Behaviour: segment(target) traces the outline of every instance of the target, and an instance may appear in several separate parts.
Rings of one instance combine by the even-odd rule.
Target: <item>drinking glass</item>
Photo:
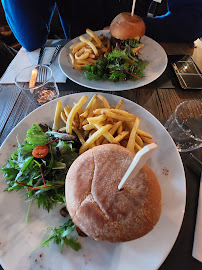
[[[165,125],[165,127],[173,139],[179,152],[186,152],[194,150],[202,147],[202,101],[190,100],[192,101],[187,101],[183,102],[177,106],[174,112],[168,120]]]
[[[30,98],[32,102],[39,106],[44,104],[58,97],[59,95],[59,91],[53,76],[51,68],[45,65],[34,65],[25,68],[17,74],[15,80],[15,84]],[[34,85],[35,86],[30,87],[30,79],[34,72],[35,72],[35,76],[37,73],[36,81]]]

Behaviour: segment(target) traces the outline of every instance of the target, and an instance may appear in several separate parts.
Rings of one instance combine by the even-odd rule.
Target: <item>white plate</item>
[[[71,45],[80,41],[78,37],[67,43],[65,47],[61,51],[59,57],[59,65],[64,74],[70,79],[76,83],[83,86],[93,89],[108,91],[119,91],[132,89],[140,87],[148,84],[157,79],[164,71],[167,65],[168,59],[167,61],[167,56],[163,48],[157,42],[146,36],[141,37],[141,41],[144,45],[143,49],[141,50],[141,54],[140,58],[147,61],[149,63],[144,71],[144,78],[141,79],[134,82],[132,81],[115,82],[99,80],[87,80],[84,76],[83,72],[76,70],[72,68],[72,64],[69,56],[70,50]],[[98,35],[104,34],[103,35],[110,37],[110,34],[108,30],[101,30],[94,32]],[[89,36],[86,34],[82,36]]]
[[[167,132],[157,119],[144,109],[131,101],[124,99],[124,108],[133,113],[141,116],[140,128],[152,134],[154,138],[154,141],[158,143],[158,148],[149,161],[149,164],[156,174],[161,186],[163,199],[162,213],[159,221],[153,230],[143,237],[137,240],[123,243],[106,243],[93,240],[89,238],[79,238],[83,248],[78,252],[74,251],[70,248],[66,248],[62,255],[57,245],[52,244],[48,247],[38,249],[31,253],[32,250],[43,240],[46,233],[43,229],[48,226],[58,226],[64,223],[64,218],[60,216],[58,211],[61,206],[48,213],[44,210],[38,210],[37,206],[33,204],[30,214],[30,221],[26,226],[25,221],[28,205],[24,199],[24,193],[16,192],[3,192],[7,186],[1,173],[0,178],[0,262],[6,270],[25,270],[29,269],[36,270],[41,269],[58,270],[56,269],[81,270],[123,270],[149,270],[158,269],[169,253],[178,235],[184,215],[186,191],[185,178],[183,167],[179,154],[171,138]],[[9,135],[0,150],[1,165],[5,165],[6,161],[15,149],[17,133],[20,141],[24,140],[27,129],[31,127],[33,123],[41,123],[52,124],[57,99],[42,106],[28,115],[25,119],[21,121]],[[92,97],[93,93],[80,93],[62,97],[63,105],[71,105],[83,95]],[[110,103],[115,105],[120,99],[120,97],[108,94],[104,94]]]

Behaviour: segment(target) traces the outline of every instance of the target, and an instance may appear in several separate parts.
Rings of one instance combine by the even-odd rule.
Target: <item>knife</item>
[[[55,49],[54,53],[49,63],[47,64],[46,65],[46,66],[50,66],[56,58],[59,52],[62,47],[61,45],[57,45]]]
[[[29,83],[29,87],[32,88],[34,87],[36,82],[38,71],[37,67],[36,69],[35,67],[32,71]],[[39,54],[37,65],[41,64],[44,54],[45,50],[45,47],[41,47]]]

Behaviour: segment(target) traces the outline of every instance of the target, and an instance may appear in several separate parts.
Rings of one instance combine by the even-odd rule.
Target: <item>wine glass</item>
[[[195,100],[191,100],[189,101],[185,101],[177,106],[174,112],[166,122],[165,127],[174,141],[179,152],[186,152],[198,149],[198,148],[202,147],[202,102]]]

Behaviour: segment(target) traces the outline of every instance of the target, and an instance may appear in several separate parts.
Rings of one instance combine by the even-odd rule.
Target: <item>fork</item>
[[[45,47],[43,47],[45,46],[41,47],[40,51],[37,65],[39,65],[41,64],[45,53]],[[40,66],[39,67],[37,73],[37,81],[40,82],[41,82],[40,74],[41,74],[40,70]]]
[[[45,51],[45,47],[44,46],[40,48],[39,56],[38,58],[37,67],[36,67],[32,70],[31,77],[29,83],[29,87],[32,88],[34,87],[37,81],[39,81],[39,77],[38,74],[40,66],[38,68],[38,65],[40,65],[42,61]]]
[[[49,67],[53,62],[56,58],[62,46],[61,45],[57,45],[54,52],[52,57],[49,63],[47,64],[41,65],[39,68],[39,82],[41,82],[46,81],[47,75],[47,68],[45,67]]]

